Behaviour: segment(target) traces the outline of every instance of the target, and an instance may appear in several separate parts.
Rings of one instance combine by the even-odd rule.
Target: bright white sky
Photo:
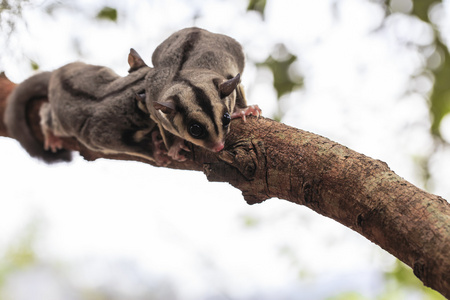
[[[197,299],[209,296],[239,299],[252,296],[267,297],[285,295],[285,299],[320,299],[347,290],[357,290],[368,296],[382,289],[380,274],[393,263],[393,258],[356,233],[305,208],[275,199],[253,206],[246,205],[239,191],[226,184],[208,183],[202,173],[170,170],[137,163],[103,160],[87,162],[77,156],[73,163],[48,166],[29,157],[13,139],[1,138],[0,157],[2,192],[0,203],[0,247],[9,244],[31,219],[37,219],[41,225],[38,252],[46,262],[62,261],[66,268],[63,282],[53,280],[23,290],[23,281],[17,280],[7,285],[17,299],[27,299],[25,294],[37,295],[40,286],[47,286],[46,299],[61,299],[69,285],[105,285],[114,291],[128,293],[169,281],[181,299]],[[14,82],[19,82],[32,75],[27,58],[38,62],[42,70],[51,70],[75,60],[109,66],[122,75],[126,74],[128,49],[134,47],[149,64],[153,49],[174,31],[193,25],[192,14],[199,13],[196,25],[212,31],[228,34],[242,43],[249,58],[243,80],[250,102],[259,104],[268,118],[276,112],[276,95],[272,87],[270,72],[256,70],[252,62],[264,60],[270,53],[275,43],[283,43],[300,58],[296,66],[306,76],[305,88],[283,98],[280,103],[285,111],[284,123],[328,137],[364,154],[387,162],[396,173],[419,186],[421,182],[415,160],[428,154],[433,144],[427,130],[430,124],[426,101],[420,93],[429,89],[430,80],[418,75],[410,94],[404,94],[410,74],[417,74],[425,61],[421,55],[403,45],[400,40],[422,45],[430,43],[430,28],[417,20],[396,14],[389,19],[386,28],[376,31],[385,16],[377,4],[362,0],[323,1],[268,0],[265,23],[256,13],[245,13],[246,1],[97,1],[77,0],[69,5],[83,8],[83,13],[62,9],[49,16],[36,7],[26,11],[27,28],[18,28],[19,34],[8,41],[10,48],[21,51],[0,56],[0,66]],[[440,150],[432,162],[434,184],[433,191],[449,199],[450,157],[448,150]],[[89,20],[106,4],[119,8],[118,24]],[[450,119],[446,119],[443,132],[450,141]],[[245,227],[247,219],[255,220],[256,226]]]

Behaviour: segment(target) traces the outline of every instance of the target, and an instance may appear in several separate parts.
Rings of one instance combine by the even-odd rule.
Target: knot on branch
[[[424,282],[424,284],[428,284],[425,281],[427,278],[426,270],[424,262],[420,259],[414,263],[413,266],[413,272],[418,278]]]
[[[244,198],[248,204],[260,203],[269,198],[266,176],[267,169],[266,162],[266,153],[263,141],[254,140],[249,141],[239,141],[231,145],[218,156],[219,161],[212,163],[205,163],[203,170],[209,181],[228,182],[242,191]]]
[[[259,143],[255,142],[255,143],[247,141],[241,141],[231,145],[230,150],[224,151],[219,155],[219,159],[224,162],[232,166],[238,170],[241,175],[246,179],[244,180],[250,181],[254,179],[256,172],[258,167],[259,161],[258,153],[264,152],[264,148],[262,146],[262,142]],[[261,149],[256,149],[259,147]]]

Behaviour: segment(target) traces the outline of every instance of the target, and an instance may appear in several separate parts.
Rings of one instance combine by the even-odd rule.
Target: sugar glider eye
[[[228,127],[229,123],[230,125],[231,119],[231,118],[228,112],[224,113],[224,114],[222,118],[222,123],[225,128]]]
[[[201,139],[205,137],[206,137],[206,130],[203,125],[202,125],[198,123],[193,123],[189,126],[188,130],[189,134],[193,137],[197,139]]]

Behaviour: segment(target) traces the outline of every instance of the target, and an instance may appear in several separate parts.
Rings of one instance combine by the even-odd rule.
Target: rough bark
[[[225,150],[217,155],[194,146],[187,162],[173,162],[167,167],[181,169],[202,170],[210,181],[228,182],[242,191],[243,195],[248,204],[260,203],[269,198],[276,197],[301,205],[305,205],[318,213],[333,219],[358,232],[408,265],[414,270],[414,274],[426,285],[438,291],[448,298],[450,297],[450,204],[441,197],[425,192],[398,176],[384,163],[351,150],[326,138],[264,118],[249,118],[245,124],[240,120],[233,120],[232,130],[228,136]],[[138,158],[122,155],[110,156],[90,151],[73,139],[65,139],[64,148],[80,152],[87,160],[94,160],[101,157],[114,159],[135,160],[153,164]],[[45,99],[37,99],[29,106],[28,119],[37,139],[42,140],[39,125],[38,109]],[[3,75],[0,79],[0,115],[3,116],[7,95],[15,86]],[[0,135],[8,136],[7,129],[0,119]]]

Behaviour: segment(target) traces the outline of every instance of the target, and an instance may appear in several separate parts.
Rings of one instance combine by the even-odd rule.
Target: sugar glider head
[[[231,75],[226,78],[212,71],[206,70],[184,70],[175,76],[175,77],[158,96],[157,100],[147,101],[150,112],[165,129],[175,135],[194,144],[215,152],[221,151],[224,147],[225,138],[230,129],[231,115],[233,113],[236,103],[236,89],[240,82],[240,74],[235,75]]]

